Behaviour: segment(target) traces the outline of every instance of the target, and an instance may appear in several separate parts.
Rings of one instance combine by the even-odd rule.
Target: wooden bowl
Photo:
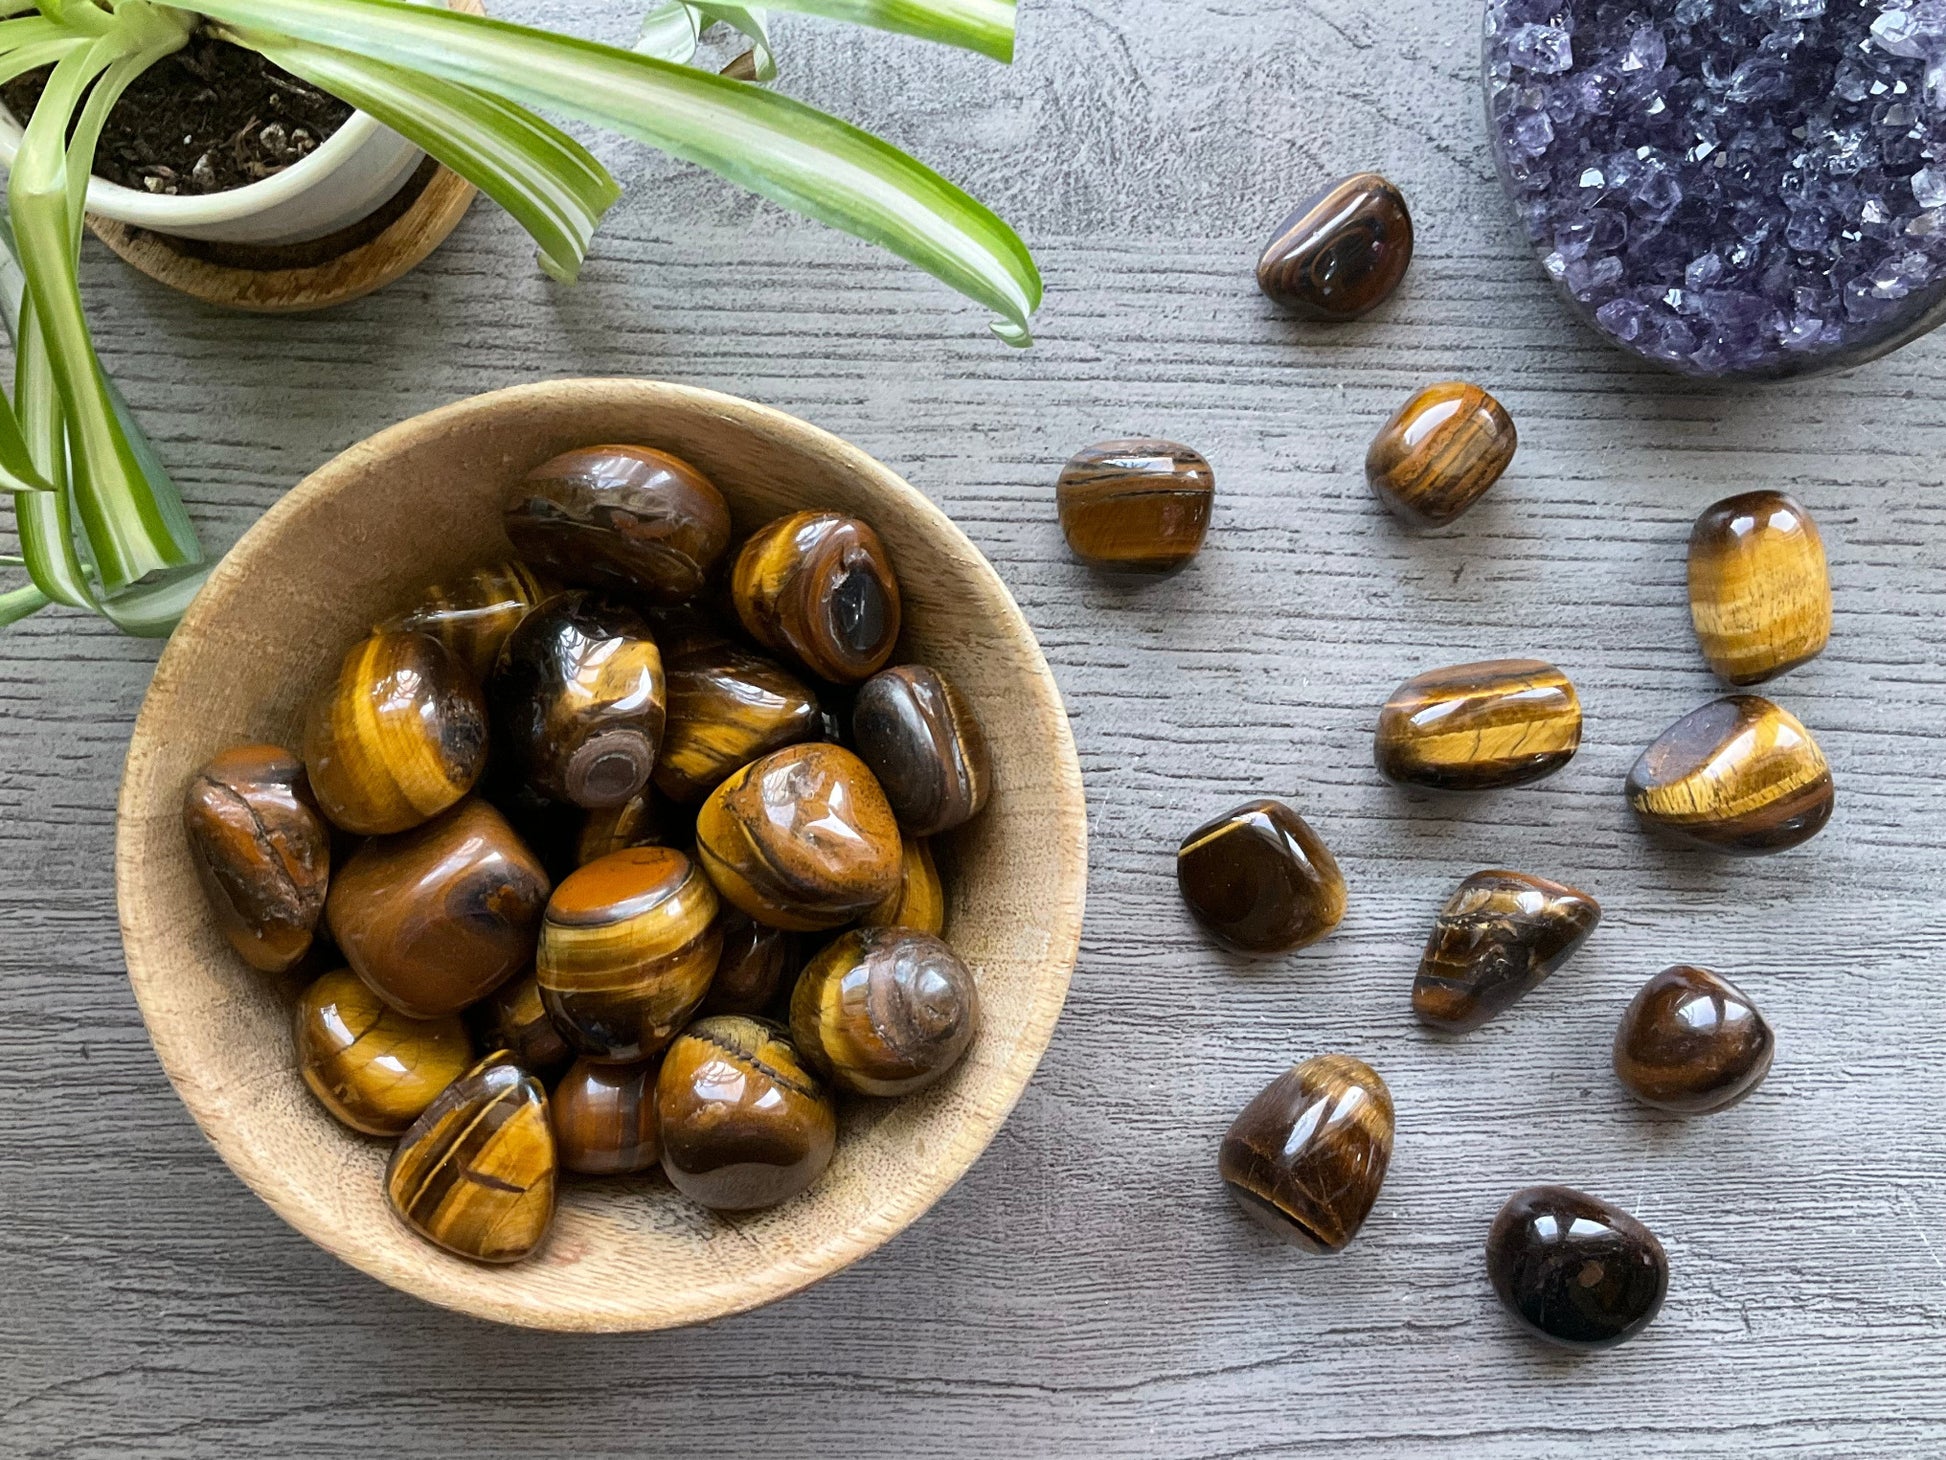
[[[870,1252],[927,1210],[966,1170],[999,1129],[1036,1067],[1062,1007],[1078,945],[1086,878],[1085,812],[1078,766],[1060,695],[1028,626],[993,568],[939,509],[880,463],[836,438],[778,411],[712,392],[631,380],[550,381],[475,397],[396,425],[347,451],[302,482],[249,531],[215,571],[164,652],[134,731],[120,796],[116,875],[130,980],[164,1068],[221,1157],[280,1215],[324,1248],[382,1281],[436,1303],[502,1322],[569,1330],[646,1330],[693,1323],[749,1309],[801,1289]],[[908,616],[900,656],[941,667],[976,705],[994,746],[995,788],[985,813],[948,840],[952,874],[948,935],[978,975],[985,1023],[966,1060],[940,1085],[908,1101],[849,1103],[832,1167],[808,1194],[769,1212],[723,1217],[694,1207],[656,1176],[565,1183],[553,1235],[531,1259],[505,1268],[476,1265],[434,1249],[393,1218],[380,1187],[391,1145],[346,1131],[309,1095],[292,1066],[289,983],[254,972],[232,954],[206,909],[186,848],[180,805],[192,774],[217,750],[244,739],[298,745],[302,704],[352,643],[426,584],[510,552],[499,521],[502,497],[528,469],[567,448],[607,441],[669,448],[718,483],[744,531],[786,510],[822,506],[862,515],[882,533],[900,571]]]

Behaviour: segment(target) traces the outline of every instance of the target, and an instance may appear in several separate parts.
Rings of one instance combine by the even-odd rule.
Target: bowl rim
[[[166,1075],[203,1134],[233,1172],[286,1222],[333,1256],[390,1286],[443,1307],[518,1326],[571,1331],[646,1331],[685,1326],[748,1311],[802,1290],[871,1253],[928,1211],[971,1167],[1007,1120],[1042,1059],[1066,1000],[1079,950],[1087,880],[1087,813],[1079,763],[1063,699],[1036,637],[998,571],[941,508],[874,457],[833,434],[781,410],[717,391],[631,377],[577,377],[527,383],[470,396],[398,422],[348,447],[305,477],[249,528],[216,566],[164,649],[136,720],[126,756],[116,805],[115,888],[127,973],[148,1034]],[[167,1008],[166,971],[155,965],[142,921],[132,914],[143,875],[136,852],[146,765],[160,754],[161,728],[184,693],[177,681],[207,618],[247,581],[288,520],[337,489],[340,479],[424,435],[460,429],[470,419],[510,406],[525,407],[590,391],[606,392],[648,418],[671,402],[706,411],[795,448],[816,446],[905,503],[927,528],[991,579],[1007,629],[1032,651],[1031,676],[1046,691],[1035,715],[1052,748],[1051,783],[1059,804],[1061,885],[1047,889],[1048,940],[1015,1049],[925,1167],[925,1178],[902,1187],[881,1211],[820,1243],[812,1255],[742,1280],[733,1294],[717,1284],[689,1290],[679,1302],[663,1293],[654,1311],[538,1309],[455,1284],[432,1264],[393,1261],[381,1245],[353,1242],[318,1220],[277,1167],[245,1142],[227,1097],[204,1080],[179,1031],[183,1020]]]

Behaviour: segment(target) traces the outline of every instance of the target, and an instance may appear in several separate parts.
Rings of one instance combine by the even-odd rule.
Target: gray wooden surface
[[[549,374],[623,372],[725,388],[799,413],[874,452],[944,504],[992,557],[1036,627],[1068,697],[1091,796],[1092,882],[1083,956],[1047,1061],[1000,1140],[935,1211],[874,1258],[786,1304],[698,1331],[634,1339],[504,1332],[416,1304],[339,1265],[285,1228],[210,1153],[157,1067],[124,981],[109,878],[116,778],[155,652],[69,615],[44,615],[0,644],[0,1452],[58,1456],[237,1454],[1425,1455],[1937,1454],[1946,1444],[1946,1040],[1939,1021],[1946,824],[1938,735],[1946,710],[1945,344],[1927,341],[1851,375],[1766,389],[1701,389],[1637,370],[1566,318],[1507,224],[1482,148],[1470,0],[1027,0],[1016,69],[807,21],[780,24],[792,90],[894,135],[994,202],[1034,246],[1050,285],[1037,349],[1015,355],[924,276],[632,147],[601,148],[628,187],[579,290],[546,285],[510,223],[482,205],[426,267],[380,297],[315,319],[240,320],[167,295],[89,247],[87,278],[106,358],[179,473],[212,542],[228,543],[302,473],[376,428],[460,395]],[[1653,848],[1630,824],[1619,783],[1641,745],[1716,690],[1692,643],[1681,586],[1687,525],[1708,500],[1756,484],[1798,492],[1824,527],[1838,600],[1832,648],[1775,690],[1817,733],[1837,771],[1838,814],[1808,848],[1754,864]],[[1240,1103],[1291,1059],[1335,1049],[1366,1056],[1390,1079],[1400,1114],[1394,1173],[1357,1244],[1332,1260],[1281,1250],[1240,1219],[1214,1177],[1215,1141]],[[1479,1242],[1508,1191],[1551,1178],[1617,1198],[1660,1231],[1674,1263],[1668,1306],[1639,1342],[1586,1362],[1549,1356],[1515,1333],[1486,1287]],[[1577,681],[1589,716],[1581,755],[1542,786],[1448,802],[1387,789],[1369,767],[1375,707],[1416,669],[1505,652],[1551,657]],[[1460,875],[1505,863],[1593,890],[1608,916],[1586,951],[1510,1017],[1456,1045],[1414,1027],[1406,993],[1430,913]],[[1353,889],[1342,930],[1298,956],[1246,967],[1202,942],[1173,894],[1172,847],[1199,820],[1258,793],[1289,796],[1337,850]],[[1092,438],[1137,431],[1191,441],[1216,464],[1220,500],[1208,549],[1182,577],[1132,594],[1102,586],[1065,558],[1050,492],[1060,461]],[[1615,1017],[1643,977],[1678,959],[1723,969],[1761,999],[1781,1044],[1766,1087],[1733,1113],[1685,1123],[1633,1109],[1606,1065]],[[1414,204],[1421,249],[1401,296],[1360,326],[1307,329],[1275,318],[1250,283],[1255,246],[1284,208],[1324,179],[1369,166],[1392,175]],[[1453,532],[1409,539],[1369,500],[1359,469],[1367,437],[1413,387],[1457,373],[1500,393],[1524,438],[1513,473]],[[631,5],[526,1],[495,9],[619,37]]]

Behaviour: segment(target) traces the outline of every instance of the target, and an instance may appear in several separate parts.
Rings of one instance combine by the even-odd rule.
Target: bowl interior
[[[120,805],[116,878],[130,978],[166,1072],[222,1157],[280,1214],[322,1246],[376,1277],[435,1302],[505,1322],[573,1329],[645,1329],[694,1322],[757,1305],[798,1289],[866,1253],[917,1217],[970,1166],[1014,1105],[1053,1031],[1076,954],[1085,884],[1085,817],[1078,766],[1058,692],[1028,628],[993,569],[940,511],[872,458],[791,417],[723,395],[640,381],[554,381],[473,398],[403,423],[349,450],[297,486],[221,563],[164,653],[131,742]],[[987,811],[942,847],[950,879],[948,936],[979,977],[984,1025],[966,1060],[939,1086],[907,1101],[850,1103],[833,1166],[812,1192],[773,1211],[733,1217],[712,1215],[679,1198],[658,1176],[565,1182],[555,1230],[543,1249],[521,1265],[490,1269],[442,1254],[395,1222],[379,1180],[391,1146],[346,1132],[311,1098],[294,1071],[288,1020],[292,987],[252,971],[231,953],[205,909],[180,827],[181,796],[196,768],[224,745],[251,738],[296,746],[303,702],[351,643],[433,580],[509,553],[498,511],[505,491],[529,468],[565,449],[606,440],[660,446],[693,461],[722,488],[742,532],[783,511],[819,505],[864,516],[881,532],[899,570],[908,608],[900,657],[936,664],[969,695],[993,741],[996,785]]]

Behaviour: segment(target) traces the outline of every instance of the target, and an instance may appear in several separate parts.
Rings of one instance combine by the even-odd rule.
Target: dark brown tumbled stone
[[[1641,1102],[1685,1115],[1728,1109],[1755,1090],[1770,1068],[1775,1044],[1771,1029],[1749,998],[1727,980],[1705,969],[1677,964],[1653,976],[1635,996],[1623,1016],[1613,1045],[1613,1064],[1620,1082]]]
[[[1611,1347],[1636,1334],[1654,1318],[1666,1295],[1670,1265],[1660,1242],[1645,1225],[1610,1203],[1566,1187],[1549,1185],[1525,1188],[1508,1199],[1493,1224],[1485,1245],[1489,1278],[1502,1304],[1536,1335],[1558,1346],[1583,1351]]]
[[[325,904],[331,862],[330,833],[313,799],[302,763],[285,749],[270,745],[242,745],[219,754],[200,770],[185,795],[184,822],[194,865],[218,923],[236,951],[255,968],[281,973],[295,965],[308,951]]]
[[[1057,508],[1064,536],[1075,557],[1090,568],[1112,573],[1157,576],[1175,572],[1187,564],[1201,548],[1211,517],[1215,481],[1209,463],[1195,450],[1168,440],[1141,438],[1098,442],[1075,455],[1062,470],[1057,487]]]
[[[910,836],[929,837],[966,823],[983,808],[992,787],[991,757],[984,731],[969,702],[945,676],[925,665],[900,665],[881,671],[859,687],[851,716],[856,752],[873,771],[903,830]]]
[[[1829,765],[1809,731],[1793,716],[1762,696],[1738,695],[1720,698],[1683,717],[1644,751],[1627,777],[1626,792],[1631,807],[1644,824],[1696,845],[1734,855],[1762,855],[1794,847],[1819,832],[1832,814],[1835,793]]]
[[[1388,1088],[1372,1067],[1351,1056],[1329,1055],[1309,1059],[1276,1078],[1245,1107],[1224,1136],[1219,1153],[1219,1173],[1242,1209],[1274,1235],[1312,1251],[1335,1252],[1349,1244],[1374,1204],[1386,1172],[1393,1143],[1394,1111]]]
[[[1413,254],[1413,227],[1402,193],[1381,175],[1365,171],[1311,195],[1286,218],[1266,246],[1257,265],[1257,282],[1264,295],[1305,319],[1344,322],[1363,315],[1388,298],[1404,276]]]
[[[1218,941],[1240,952],[1261,954],[1290,951],[1322,938],[1342,919],[1347,895],[1343,876],[1328,847],[1296,811],[1277,800],[1259,798],[1197,828],[1180,845],[1177,856],[1178,887],[1191,912]]]
[[[655,1113],[656,1061],[623,1064],[599,1063],[584,1059],[578,1061],[561,1077],[548,1102],[560,1165],[566,1170],[593,1175],[621,1174],[643,1170],[656,1164],[661,1153]]]
[[[791,1040],[808,1066],[841,1090],[872,1096],[904,1096],[933,1084],[959,1061],[978,1031],[980,1006],[974,975],[950,947],[937,937],[907,927],[858,928],[839,937],[810,961],[797,981],[789,1007]]]
[[[1412,1008],[1422,1024],[1455,1034],[1478,1028],[1539,985],[1577,950],[1600,921],[1597,901],[1574,888],[1539,877],[1506,870],[1486,870],[1469,875],[1440,911],[1426,946],[1412,992]]]

